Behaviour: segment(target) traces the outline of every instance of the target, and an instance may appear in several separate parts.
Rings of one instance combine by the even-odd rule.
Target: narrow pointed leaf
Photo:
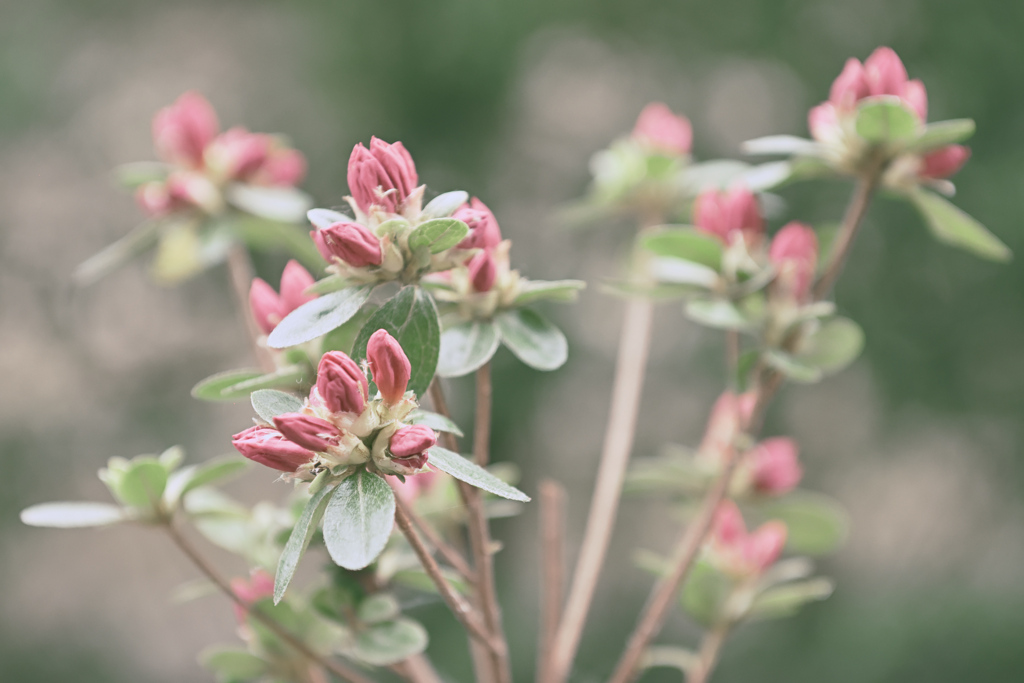
[[[846,318],[836,317],[828,320],[810,337],[793,357],[796,362],[819,370],[825,374],[835,374],[848,366],[859,356],[864,345],[864,333],[856,323]]]
[[[911,199],[923,216],[933,235],[940,241],[955,247],[971,252],[980,257],[997,261],[1009,261],[1013,255],[1010,249],[976,220],[945,199],[933,193],[922,191],[917,191],[911,195]]]
[[[79,286],[86,286],[96,282],[156,244],[159,234],[159,221],[151,220],[141,224],[76,267],[72,275],[74,282]]]
[[[489,361],[498,348],[500,340],[494,324],[489,321],[475,321],[471,320],[446,329],[441,335],[439,356],[436,373],[441,377],[459,377],[473,372]]]
[[[407,286],[375,312],[368,320],[357,337],[353,347],[353,358],[360,360],[366,358],[366,349],[370,336],[379,329],[384,329],[398,341],[411,363],[412,371],[408,388],[418,396],[424,395],[433,379],[437,365],[440,345],[440,325],[436,306],[427,292],[416,286]]]
[[[439,195],[429,202],[422,210],[421,216],[425,218],[443,218],[449,216],[468,200],[469,195],[464,191],[451,191]]]
[[[746,141],[741,144],[741,151],[746,154],[757,155],[788,155],[819,156],[821,152],[821,146],[813,140],[790,135],[772,135]]]
[[[302,512],[285,545],[279,560],[275,577],[274,594],[274,604],[279,603],[291,581],[301,558],[308,546],[317,528],[326,508],[329,498],[335,489],[324,487],[309,499]]]
[[[971,137],[975,131],[975,122],[971,119],[955,119],[928,124],[917,138],[908,146],[908,150],[916,152],[926,152],[949,145],[959,143]]]
[[[109,504],[93,502],[55,502],[35,505],[21,511],[20,518],[24,524],[37,527],[66,528],[81,528],[110,525],[127,519],[121,507]]]
[[[750,322],[736,306],[727,300],[715,298],[693,298],[685,304],[685,313],[689,318],[705,326],[721,329],[741,330],[750,326]]]
[[[563,332],[532,309],[523,308],[499,313],[495,320],[502,342],[523,362],[537,370],[548,371],[556,369],[566,362],[568,355],[568,344]]]
[[[323,518],[323,534],[328,551],[335,563],[349,570],[363,569],[374,561],[383,550],[391,534],[394,522],[395,504],[394,494],[390,486],[380,477],[363,469],[341,481],[327,503]]]
[[[250,461],[237,455],[229,455],[203,463],[197,467],[182,491],[182,495],[195,488],[234,477],[246,470],[250,465]]]
[[[643,235],[639,244],[645,249],[657,255],[677,258],[703,265],[717,272],[721,270],[721,261],[724,247],[719,240],[693,227],[666,227]]]
[[[415,251],[424,247],[429,248],[430,253],[435,254],[455,246],[469,234],[469,228],[467,224],[459,220],[451,218],[435,218],[420,224],[410,233],[408,243],[411,250]]]
[[[214,374],[198,382],[191,390],[191,395],[197,399],[209,401],[223,401],[236,400],[240,397],[230,393],[226,393],[228,389],[239,383],[262,376],[262,372],[258,369],[250,369],[246,368],[226,371]]]
[[[410,424],[423,424],[435,430],[450,433],[460,437],[464,436],[462,431],[455,422],[443,415],[422,409],[418,409],[411,412],[404,420]]]
[[[345,289],[327,294],[304,304],[287,315],[275,328],[268,338],[268,345],[273,348],[285,348],[307,342],[322,336],[340,326],[355,315],[371,293],[372,285],[363,285]]]
[[[465,482],[498,496],[512,500],[523,502],[528,502],[531,498],[516,488],[506,483],[486,470],[458,454],[446,449],[436,446],[428,451],[428,464],[439,470]]]
[[[311,198],[303,192],[293,187],[278,186],[272,187],[233,183],[226,188],[226,195],[229,202],[242,210],[257,216],[275,221],[294,223],[302,220],[312,203]]]
[[[252,405],[257,414],[267,423],[273,424],[273,418],[286,413],[298,412],[303,407],[303,402],[295,396],[276,390],[259,390],[252,393],[251,398]]]
[[[336,223],[343,222],[353,222],[352,218],[345,214],[334,210],[321,208],[316,208],[308,210],[306,215],[311,224],[319,229],[327,228]]]
[[[517,307],[538,300],[549,300],[561,302],[571,302],[577,299],[580,291],[586,287],[586,282],[579,280],[536,281],[524,280],[519,293],[513,302]]]

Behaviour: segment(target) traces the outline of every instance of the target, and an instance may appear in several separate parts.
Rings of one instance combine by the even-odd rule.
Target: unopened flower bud
[[[396,213],[418,184],[418,177],[413,160],[400,141],[390,144],[373,136],[369,150],[359,142],[354,148],[348,164],[348,183],[350,192],[358,207],[364,212],[369,212],[371,206],[376,205],[391,213]]]
[[[490,250],[482,250],[471,259],[468,264],[468,269],[470,278],[473,288],[476,292],[486,292],[491,290],[494,284],[497,271],[494,257]]]
[[[415,425],[400,428],[390,437],[389,448],[394,460],[401,460],[403,464],[415,469],[420,469],[427,463],[427,451],[437,444],[437,435],[432,429],[424,425]]]
[[[330,447],[339,445],[341,433],[332,423],[317,417],[300,413],[285,413],[274,418],[274,423],[278,430],[289,440],[303,447],[316,452],[324,452]]]
[[[390,479],[388,480],[398,497],[407,503],[412,503],[421,496],[426,494],[440,481],[442,477],[440,473],[432,470],[428,470],[412,476],[406,477],[404,482],[397,479]]]
[[[958,172],[970,157],[971,152],[968,147],[961,145],[949,145],[929,153],[923,158],[919,174],[922,178],[937,179],[947,178]]]
[[[773,239],[769,251],[769,258],[779,271],[778,279],[783,288],[799,301],[807,300],[817,267],[818,244],[815,232],[807,225],[797,222],[791,222],[778,231]]]
[[[755,239],[764,231],[764,222],[760,212],[756,196],[744,186],[737,186],[727,191],[707,190],[697,197],[693,211],[694,224],[701,230],[718,237],[726,244],[730,244],[739,233],[746,233],[751,241]]]
[[[274,469],[286,472],[293,472],[302,465],[309,462],[315,454],[287,438],[278,430],[261,426],[254,426],[233,436],[233,445],[244,457]]]
[[[227,180],[246,181],[260,169],[267,157],[270,144],[270,136],[252,133],[241,127],[234,127],[216,137],[210,144],[205,153],[205,160],[208,167],[221,177]]]
[[[761,573],[773,565],[781,555],[785,547],[788,531],[786,525],[778,520],[772,520],[763,524],[749,536],[746,543],[744,555],[749,567],[756,573]]]
[[[281,299],[271,286],[260,278],[254,278],[250,287],[249,300],[251,312],[256,322],[265,334],[270,334],[284,316]]]
[[[686,117],[677,115],[666,105],[660,102],[652,102],[645,106],[638,117],[632,133],[632,138],[641,142],[659,151],[679,155],[685,155],[689,153],[692,145],[692,127],[690,122]]]
[[[741,577],[755,576],[762,573],[777,561],[785,546],[787,531],[785,524],[776,520],[767,522],[752,533],[748,533],[739,510],[732,500],[724,500],[716,510],[713,521],[710,544],[713,561],[723,571]]]
[[[317,298],[317,294],[305,294],[305,290],[315,283],[315,278],[297,261],[293,259],[288,261],[282,273],[280,291],[280,297],[286,315],[307,302]]]
[[[192,168],[202,167],[204,150],[213,139],[219,127],[216,115],[211,105],[202,95],[192,91],[182,94],[174,104],[158,111],[154,118],[152,128],[154,141],[158,154],[169,162]]]
[[[230,580],[229,585],[233,593],[244,603],[250,605],[266,598],[272,597],[274,593],[274,577],[261,567],[251,571],[249,578],[237,577]],[[239,623],[244,623],[248,611],[236,602],[233,606],[236,618]]]
[[[289,148],[280,148],[272,150],[259,172],[256,179],[260,182],[267,185],[288,187],[298,185],[303,179],[306,173],[307,167],[304,155],[297,150]]]
[[[904,85],[900,96],[904,103],[914,111],[922,122],[927,121],[928,102],[926,89],[922,81],[916,79],[907,81]]]
[[[180,207],[175,205],[166,183],[161,181],[151,181],[139,186],[135,193],[136,200],[145,212],[151,216],[163,216]]]
[[[860,61],[854,58],[849,58],[842,71],[832,84],[830,91],[829,101],[836,106],[846,110],[853,109],[858,101],[869,95],[869,91],[864,69]]]
[[[869,96],[888,95],[902,96],[903,88],[908,79],[908,74],[902,62],[894,50],[888,47],[879,47],[864,61],[864,73]]]
[[[749,392],[739,395],[727,391],[720,395],[713,406],[699,451],[703,456],[716,460],[720,458],[722,453],[733,446],[735,440],[751,417],[757,398],[755,393]]]
[[[470,234],[457,245],[459,249],[470,249],[477,248],[488,249],[492,248],[501,242],[501,232],[497,221],[490,209],[475,196],[468,204],[464,204],[453,213],[452,217],[467,224],[470,229]]]
[[[411,363],[397,340],[385,330],[379,329],[370,337],[367,347],[367,359],[375,382],[386,404],[394,405],[403,399],[411,374]]]
[[[322,230],[311,232],[318,247],[328,261],[336,257],[353,267],[364,267],[370,265],[380,265],[383,259],[380,241],[368,227],[353,222],[338,222]]]
[[[368,392],[368,382],[362,370],[348,355],[338,351],[332,351],[322,355],[317,372],[317,390],[326,408],[333,413],[344,412],[359,414],[363,412]]]
[[[781,437],[767,439],[758,444],[749,455],[752,465],[752,484],[755,491],[768,495],[782,495],[793,490],[801,480],[803,471],[799,461],[797,444],[793,439]]]

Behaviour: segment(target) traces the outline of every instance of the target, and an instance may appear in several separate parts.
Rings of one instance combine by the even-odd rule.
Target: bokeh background
[[[546,474],[570,487],[573,554],[582,528],[606,416],[621,305],[594,285],[617,272],[631,229],[621,224],[577,232],[558,227],[554,213],[586,190],[588,157],[629,128],[644,102],[661,99],[694,120],[696,157],[737,156],[739,141],[769,133],[806,134],[805,111],[822,99],[847,56],[865,57],[879,44],[892,45],[929,89],[932,120],[970,116],[978,122],[971,163],[959,174],[957,203],[1024,255],[1020,218],[1024,207],[1024,4],[1002,0],[787,0],[599,0],[541,0],[134,2],[123,0],[0,0],[0,681],[212,681],[194,661],[203,645],[234,640],[232,610],[218,597],[177,605],[168,596],[195,573],[162,537],[138,529],[68,532],[24,528],[17,510],[42,500],[107,498],[94,473],[110,456],[154,452],[180,442],[197,461],[228,451],[230,435],[250,422],[248,405],[203,405],[187,395],[192,383],[217,370],[250,364],[225,272],[216,269],[172,291],[149,283],[141,262],[82,292],[70,287],[71,268],[140,220],[131,198],[114,187],[108,170],[120,163],[151,158],[149,117],[188,88],[209,96],[225,123],[287,133],[311,161],[307,188],[323,206],[341,202],[348,151],[371,135],[403,140],[434,190],[462,188],[484,198],[496,213],[522,272],[536,278],[579,277],[593,283],[576,306],[546,309],[570,333],[571,361],[552,375],[528,371],[503,350],[497,358],[495,458],[519,463],[527,492]],[[993,265],[933,243],[910,207],[877,200],[836,295],[840,309],[867,330],[867,350],[851,369],[819,386],[786,389],[770,416],[769,432],[796,436],[802,445],[808,485],[840,498],[850,511],[853,528],[846,548],[820,566],[839,582],[835,596],[790,620],[745,626],[727,646],[717,682],[1020,681],[1024,676],[1024,277],[1018,263]],[[665,442],[695,443],[722,380],[717,337],[684,322],[676,305],[666,305],[659,315],[635,453],[652,454]],[[652,580],[629,560],[634,547],[665,548],[675,525],[663,508],[626,503],[573,680],[603,680]],[[537,519],[532,508],[519,518],[497,522],[499,577],[519,680],[531,680],[537,612]],[[431,654],[452,680],[468,680],[465,644],[441,605],[415,611],[434,631]],[[786,188],[787,218],[834,222],[849,189],[840,182]],[[286,493],[256,470],[230,490],[247,501]],[[658,642],[691,644],[697,632],[679,615]],[[461,422],[470,423],[467,379],[451,389]],[[275,283],[284,259],[262,259],[257,268]],[[678,673],[660,671],[648,680],[679,681]],[[218,555],[228,572],[244,570]]]

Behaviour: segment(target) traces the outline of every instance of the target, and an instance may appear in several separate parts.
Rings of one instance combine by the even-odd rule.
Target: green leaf
[[[349,320],[333,330],[323,337],[321,344],[321,353],[326,353],[330,351],[339,351],[351,356],[355,342],[361,330],[375,311],[377,306],[370,304],[364,304],[356,314]]]
[[[250,465],[250,461],[237,455],[233,454],[208,461],[198,466],[182,490],[181,495],[200,486],[204,486],[236,476],[247,469]]]
[[[228,393],[229,389],[242,382],[263,376],[259,369],[250,369],[246,368],[220,372],[203,379],[192,388],[191,395],[197,399],[209,401],[225,401],[236,400],[243,396],[248,396],[248,391],[244,394]]]
[[[278,563],[275,579],[273,603],[279,603],[292,579],[300,560],[311,540],[323,515],[333,489],[324,487],[308,500],[286,542]]]
[[[915,138],[921,129],[921,124],[915,112],[911,110],[897,97],[882,96],[863,101],[857,110],[855,128],[858,136],[871,143],[905,143]]]
[[[1011,259],[1012,253],[1007,246],[977,221],[943,198],[931,192],[920,190],[911,193],[910,198],[923,216],[933,235],[940,241],[955,247],[971,252],[980,257],[992,260],[1005,262]]]
[[[238,214],[225,221],[227,228],[252,250],[273,253],[284,251],[300,261],[315,276],[323,271],[325,262],[309,235],[307,226],[298,226],[288,222],[282,222],[247,214]]]
[[[360,470],[339,483],[328,503],[323,518],[323,535],[329,553],[336,564],[350,570],[360,570],[371,564],[384,549],[391,534],[394,523],[395,501],[392,489],[382,478],[365,470]]]
[[[756,596],[747,615],[752,618],[765,619],[780,618],[794,615],[805,603],[826,599],[831,595],[834,589],[834,583],[826,578],[821,577],[770,587]]]
[[[672,227],[666,226],[643,234],[640,239],[641,247],[657,255],[677,258],[703,265],[717,272],[721,270],[721,261],[724,248],[719,240],[692,227]]]
[[[521,361],[538,370],[547,371],[557,369],[566,362],[568,355],[568,343],[563,333],[538,313],[528,308],[500,312],[495,319],[501,340]]]
[[[273,424],[273,418],[283,414],[297,412],[302,409],[303,401],[290,394],[275,390],[259,390],[252,393],[251,402],[256,413],[267,423]]]
[[[393,595],[385,593],[377,593],[366,598],[359,604],[357,615],[360,621],[366,624],[373,624],[392,620],[398,617],[401,611],[398,601]]]
[[[421,409],[416,409],[409,414],[404,420],[410,424],[423,424],[435,430],[453,434],[462,438],[464,434],[454,421],[443,415]]]
[[[307,302],[287,315],[275,328],[268,337],[268,347],[280,349],[301,344],[322,336],[335,329],[356,315],[371,293],[372,285],[361,285],[330,293]]]
[[[311,383],[314,378],[310,376],[313,369],[306,363],[284,366],[274,372],[243,381],[224,390],[223,395],[238,398],[244,397],[257,390],[273,388],[278,388],[302,391],[303,384],[307,382]]]
[[[143,252],[151,248],[158,241],[160,222],[156,220],[150,220],[141,224],[119,239],[78,265],[73,272],[72,277],[77,286],[88,286],[98,281]]]
[[[444,330],[440,339],[440,349],[436,372],[438,376],[447,378],[463,376],[476,370],[489,361],[497,350],[500,341],[496,326],[490,321],[469,320]]]
[[[686,302],[684,310],[687,316],[696,322],[709,327],[720,329],[742,330],[750,327],[750,322],[736,306],[726,299],[714,298],[695,297]]]
[[[21,511],[20,518],[24,524],[36,527],[67,528],[81,528],[110,525],[126,520],[124,512],[120,507],[109,504],[92,502],[55,502],[31,506]]]
[[[784,522],[788,528],[787,547],[795,553],[810,555],[821,555],[833,552],[844,544],[848,529],[848,515],[838,502],[827,496],[800,491],[796,491],[783,498],[766,502],[758,507],[758,513],[766,519],[778,519]]]
[[[971,119],[955,119],[927,124],[918,136],[907,147],[908,151],[917,152],[927,152],[932,150],[961,142],[971,137],[975,131],[975,122]]]
[[[720,278],[718,272],[706,266],[694,262],[672,257],[659,257],[652,260],[650,267],[650,272],[653,277],[660,282],[710,289],[716,285]]]
[[[469,234],[469,225],[459,220],[451,218],[435,218],[419,224],[409,235],[409,248],[414,251],[425,247],[429,248],[430,253],[435,254],[455,246]]]
[[[336,223],[343,222],[354,222],[352,218],[345,214],[334,210],[319,208],[315,208],[307,211],[306,215],[308,219],[316,228],[321,229],[327,228]]]
[[[522,502],[530,502],[530,497],[495,476],[486,470],[458,454],[441,447],[436,446],[428,451],[428,464],[441,471],[459,480],[501,497]]]
[[[165,180],[171,170],[171,166],[161,162],[145,161],[141,162],[132,162],[119,165],[113,170],[117,183],[125,187],[134,189],[150,182],[156,182]]]
[[[378,624],[357,633],[355,642],[350,653],[353,657],[372,665],[383,666],[394,664],[424,651],[428,644],[428,633],[417,621],[406,618],[400,618],[395,620]]]
[[[680,593],[680,601],[685,610],[699,622],[706,626],[716,623],[732,588],[731,581],[711,565],[705,559],[698,559],[694,564],[689,576]]]
[[[284,186],[259,186],[240,183],[234,183],[227,186],[225,193],[228,201],[237,208],[256,216],[274,221],[293,223],[301,221],[312,204],[311,198],[297,188]]]
[[[219,682],[230,683],[253,680],[262,676],[268,672],[269,666],[264,660],[244,650],[233,648],[214,647],[203,651],[199,657],[201,665],[217,674]]]
[[[792,357],[796,362],[819,370],[826,375],[837,373],[853,362],[860,354],[864,345],[864,333],[856,323],[846,318],[836,317],[826,321],[808,338],[802,344],[800,350]]]
[[[770,349],[762,355],[767,364],[793,381],[800,383],[815,383],[821,380],[824,373],[818,368],[807,365],[797,360],[791,355],[777,349]]]
[[[816,142],[812,140],[790,135],[772,135],[746,141],[741,144],[741,150],[744,154],[757,155],[786,155],[821,156],[821,146]]]
[[[440,326],[437,310],[432,298],[423,290],[415,286],[406,286],[372,315],[357,336],[353,349],[353,358],[364,360],[369,337],[379,329],[384,329],[397,340],[413,366],[408,388],[418,396],[424,395],[433,379],[438,360],[440,341]]]
[[[467,192],[463,191],[450,191],[439,195],[432,200],[425,206],[421,212],[421,218],[443,218],[449,216],[468,200],[469,196]]]
[[[521,306],[537,300],[551,300],[561,302],[571,302],[576,300],[580,291],[586,287],[586,282],[579,280],[537,281],[523,280],[519,292],[513,302],[514,306]]]
[[[121,477],[116,489],[115,494],[122,503],[129,506],[154,510],[158,507],[168,480],[168,470],[156,460],[148,457],[137,457],[132,459]]]
[[[693,651],[673,646],[649,646],[645,652],[640,664],[641,668],[655,668],[660,667],[677,669],[686,675],[699,664],[699,658]]]

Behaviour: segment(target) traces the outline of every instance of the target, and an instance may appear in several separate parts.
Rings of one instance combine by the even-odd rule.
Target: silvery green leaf
[[[423,424],[437,431],[446,432],[463,438],[464,434],[454,421],[440,414],[420,409],[416,409],[408,415],[404,420],[410,424]]]
[[[721,329],[742,330],[750,327],[750,322],[733,303],[724,299],[695,297],[686,302],[684,309],[687,316],[694,321],[706,326]]]
[[[496,326],[490,321],[469,320],[444,330],[440,338],[440,349],[436,372],[439,377],[459,377],[473,372],[488,362],[497,350],[500,341]]]
[[[345,479],[334,489],[323,516],[323,535],[329,554],[336,564],[350,570],[363,569],[373,562],[384,549],[394,527],[395,502],[393,490],[382,478],[365,470],[360,470]]]
[[[586,287],[586,282],[577,280],[538,281],[523,280],[519,292],[512,304],[519,306],[538,300],[550,300],[562,302],[568,302],[575,301],[578,297],[579,291]]]
[[[429,202],[423,209],[420,216],[424,218],[444,218],[449,216],[468,200],[469,196],[465,191],[450,191],[439,195]]]
[[[916,114],[896,96],[879,96],[863,100],[857,109],[855,125],[857,135],[867,141],[873,143],[908,143],[920,133],[922,125]]]
[[[821,150],[820,144],[812,140],[790,135],[772,135],[746,141],[741,144],[741,151],[746,154],[757,155],[785,155],[820,156]]]
[[[459,220],[451,218],[435,218],[419,224],[410,234],[408,242],[410,250],[415,251],[421,248],[428,248],[431,254],[436,254],[455,246],[469,234],[469,225]]]
[[[679,259],[702,265],[715,271],[720,271],[724,247],[718,239],[691,226],[665,226],[646,232],[640,239],[641,247],[657,255]]]
[[[267,423],[273,424],[273,418],[283,414],[297,412],[302,409],[303,401],[295,396],[280,391],[266,389],[253,392],[251,396],[251,403],[256,413]]]
[[[811,579],[774,586],[765,590],[755,597],[750,609],[747,613],[749,617],[759,619],[769,619],[786,617],[794,614],[806,603],[825,599],[831,595],[834,589],[834,584],[830,579],[819,577]]]
[[[1008,247],[976,220],[942,197],[927,191],[919,190],[909,196],[923,216],[934,237],[940,241],[990,260],[1006,262],[1012,258],[1012,253]]]
[[[286,348],[307,342],[322,336],[337,328],[354,316],[369,297],[373,287],[369,284],[345,289],[327,294],[306,303],[289,313],[275,328],[268,337],[267,344],[272,348]]]
[[[227,186],[225,193],[228,201],[237,208],[260,217],[278,221],[293,223],[301,221],[312,204],[311,198],[296,188],[281,186],[259,186],[240,183],[234,183]]]
[[[530,309],[524,308],[501,312],[494,318],[501,340],[521,361],[538,370],[547,371],[556,369],[566,362],[568,355],[568,343],[563,333],[539,314]]]
[[[971,119],[955,119],[927,124],[918,136],[907,147],[908,151],[921,153],[931,151],[943,147],[961,142],[971,137],[975,131],[975,122]]]
[[[458,454],[443,448],[436,446],[428,451],[428,464],[434,468],[446,473],[455,478],[501,497],[522,502],[528,502],[530,497],[495,476],[486,470]]]
[[[720,278],[718,272],[703,265],[682,259],[669,257],[662,257],[653,259],[650,269],[651,275],[660,282],[674,284],[691,285],[708,289],[713,288],[718,282]]]
[[[343,222],[354,222],[354,220],[349,216],[334,210],[319,208],[315,208],[307,211],[306,215],[310,223],[318,229],[322,229],[327,228],[336,223]]]
[[[93,284],[126,263],[133,258],[155,245],[159,236],[160,222],[156,220],[149,220],[137,226],[127,234],[78,265],[73,272],[72,277],[77,286],[85,286]]]
[[[358,632],[353,647],[348,653],[354,658],[375,666],[385,666],[399,662],[425,650],[428,644],[428,635],[425,629],[416,621],[405,617],[377,624]]]
[[[389,593],[378,593],[367,597],[360,602],[357,611],[357,615],[360,621],[366,624],[373,624],[393,620],[400,615],[401,609],[397,599]]]
[[[275,577],[274,594],[274,604],[279,603],[292,579],[299,562],[311,540],[323,515],[333,488],[325,487],[316,492],[307,502],[288,538],[279,560]]]
[[[31,506],[20,513],[20,519],[26,525],[38,527],[65,528],[81,528],[110,525],[127,519],[122,508],[110,504],[91,502],[55,502]]]
[[[846,318],[836,317],[826,321],[810,336],[805,340],[797,353],[793,354],[793,360],[802,365],[817,369],[827,375],[837,373],[846,367],[858,357],[864,345],[864,333],[856,323]]]

